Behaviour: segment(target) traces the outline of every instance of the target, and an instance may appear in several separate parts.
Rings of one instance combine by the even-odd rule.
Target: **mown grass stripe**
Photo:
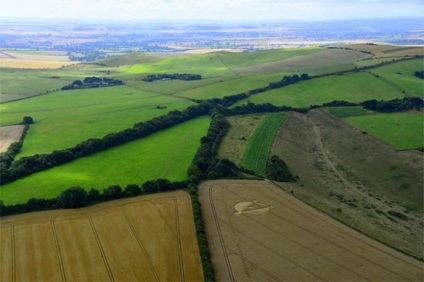
[[[255,171],[259,175],[265,176],[265,171],[268,157],[273,141],[278,129],[282,122],[286,119],[287,115],[284,113],[274,113],[267,116],[262,123],[258,126],[248,144],[241,160],[241,166],[247,169]]]

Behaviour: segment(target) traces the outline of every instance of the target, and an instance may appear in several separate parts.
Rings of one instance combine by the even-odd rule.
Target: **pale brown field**
[[[266,116],[266,114],[254,114],[256,115],[251,115],[231,116],[227,118],[231,126],[228,132],[223,139],[218,152],[218,157],[222,159],[225,158],[237,164],[239,164],[249,140],[257,127],[263,120]]]
[[[369,134],[366,134],[321,110],[311,110],[308,114],[291,113],[286,121],[281,127],[275,139],[271,153],[277,155],[284,160],[290,169],[291,173],[299,177],[297,186],[294,190],[296,197],[369,236],[397,249],[421,259],[423,258],[423,245],[416,242],[423,242],[423,184],[424,154],[416,150],[398,151]],[[391,216],[390,211],[395,211],[405,216],[403,219]]]
[[[227,180],[205,182],[200,187],[200,198],[217,281],[419,281],[424,280],[423,263],[396,251],[361,234],[334,220],[266,181]],[[298,184],[284,184],[291,190]]]
[[[69,61],[69,57],[62,55],[47,55],[27,54],[12,52],[6,52],[2,51],[4,52],[0,52],[0,67],[11,68],[19,68],[42,69],[53,69],[68,65],[74,64],[78,62]]]
[[[15,125],[11,126],[6,126],[0,127],[0,153],[5,152],[6,152],[10,145],[15,142],[18,142],[23,132],[25,126],[23,125]]]
[[[115,201],[77,210],[67,210],[42,212],[6,217],[1,219],[1,281],[168,281],[199,281],[203,279],[202,269],[193,220],[190,198],[184,191],[178,191]]]
[[[348,45],[347,47],[354,50],[365,51],[373,53],[375,57],[392,57],[415,56],[424,56],[424,49],[420,46],[421,47],[415,46],[402,46],[384,45],[380,45],[358,44],[354,44],[352,45]]]

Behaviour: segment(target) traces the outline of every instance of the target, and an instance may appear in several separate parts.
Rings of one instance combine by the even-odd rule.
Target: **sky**
[[[217,20],[326,20],[370,18],[417,17],[424,17],[424,0],[419,0],[0,0],[0,19],[5,17],[44,18],[79,19],[128,20]]]

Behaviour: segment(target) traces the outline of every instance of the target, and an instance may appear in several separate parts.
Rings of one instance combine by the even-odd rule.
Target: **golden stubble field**
[[[6,126],[0,127],[0,153],[5,152],[6,152],[9,147],[12,143],[17,142],[20,140],[22,134],[25,127],[24,125],[13,125],[11,126]]]
[[[416,260],[375,241],[334,220],[266,181],[230,180],[204,182],[200,188],[200,196],[215,273],[218,281],[390,281],[423,281],[423,263]],[[282,184],[294,187],[297,184]]]
[[[188,194],[182,191],[176,191],[115,201],[77,210],[66,210],[42,212],[5,217],[1,219],[1,281],[149,281],[202,280],[203,276],[199,252],[194,228],[191,202]]]
[[[37,69],[55,69],[60,67],[74,64],[79,62],[70,61],[68,57],[64,55],[56,55],[44,54],[40,55],[36,54],[30,54],[11,52],[0,52],[0,67],[9,68],[14,68]]]

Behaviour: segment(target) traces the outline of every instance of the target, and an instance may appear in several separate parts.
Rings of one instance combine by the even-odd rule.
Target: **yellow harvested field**
[[[195,232],[190,198],[186,192],[177,191],[114,201],[82,209],[41,212],[5,217],[1,219],[1,281],[154,281],[203,281],[202,267]]]
[[[24,125],[14,125],[10,126],[6,126],[0,127],[0,153],[5,152],[6,152],[9,147],[12,143],[17,142],[19,141],[25,127]]]
[[[74,64],[79,62],[70,61],[68,57],[63,55],[45,55],[29,54],[10,52],[6,52],[2,51],[4,52],[0,52],[0,67],[9,68],[19,68],[42,69],[50,69],[59,68],[63,66]]]
[[[217,281],[390,281],[423,281],[424,275],[423,263],[386,246],[346,226],[311,207],[267,181],[229,180],[218,180],[202,183],[199,192],[213,264]],[[297,184],[281,184],[293,188]]]

